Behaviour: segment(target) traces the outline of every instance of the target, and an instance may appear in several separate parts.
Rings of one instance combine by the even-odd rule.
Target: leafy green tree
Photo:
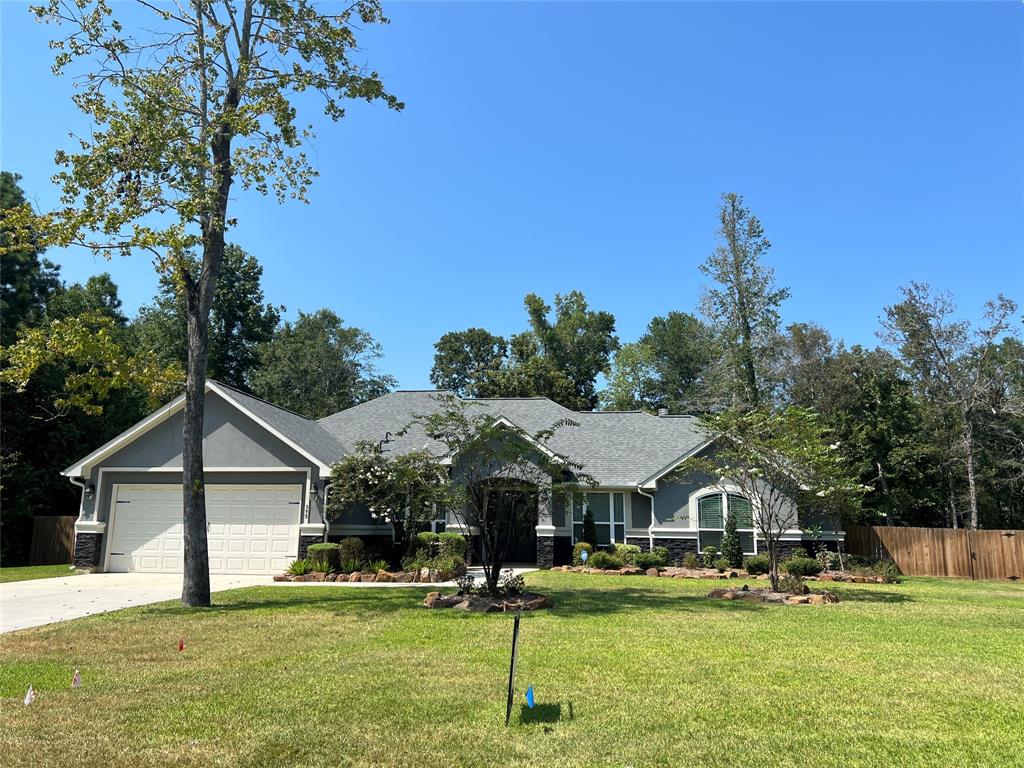
[[[617,411],[638,410],[656,410],[662,402],[660,382],[655,367],[655,358],[652,346],[641,342],[622,344],[615,355],[607,388],[601,392],[601,404],[604,409]]]
[[[773,270],[762,263],[771,246],[760,222],[743,203],[743,198],[735,193],[725,193],[719,215],[718,246],[699,269],[716,283],[706,288],[702,300],[702,312],[709,320],[720,342],[724,365],[729,375],[716,377],[715,381],[725,388],[720,397],[727,403],[755,407],[772,400],[780,326],[780,306],[789,296],[788,288],[776,288]]]
[[[160,272],[170,272],[185,296],[188,344],[183,441],[184,549],[183,604],[202,607],[210,604],[202,443],[209,317],[224,258],[226,233],[235,221],[228,211],[235,187],[304,200],[316,172],[301,149],[313,129],[297,124],[296,95],[308,92],[322,97],[326,115],[335,121],[343,116],[345,99],[379,101],[396,110],[403,105],[386,90],[376,72],[366,70],[361,51],[355,58],[357,26],[385,22],[378,0],[358,0],[350,5],[322,8],[312,0],[196,0],[164,7],[142,0],[135,4],[145,19],[117,14],[110,0],[47,0],[34,11],[41,19],[64,27],[51,45],[56,54],[55,74],[77,67],[75,103],[91,123],[89,136],[79,137],[74,150],[57,152],[63,208],[34,221],[26,209],[3,217],[14,232],[40,231],[60,246],[81,245],[100,255],[150,251]],[[198,252],[198,270],[189,256]]]
[[[331,310],[322,309],[309,314],[300,312],[295,322],[285,322],[275,333],[272,339],[258,347],[259,363],[249,377],[252,392],[262,398],[310,418],[320,418],[387,393],[397,384],[392,376],[378,373],[375,363],[382,355],[379,344],[365,331],[344,325],[342,319]]]
[[[46,305],[46,318],[52,321],[66,320],[91,313],[95,313],[110,318],[113,326],[124,329],[129,322],[122,309],[122,301],[119,296],[118,287],[113,281],[109,273],[104,273],[89,277],[84,285],[77,283],[59,286],[49,295]],[[121,338],[128,338],[123,333]]]
[[[951,295],[935,293],[926,283],[913,283],[903,288],[903,301],[885,309],[882,337],[898,350],[905,365],[919,386],[921,394],[936,406],[946,423],[948,456],[962,467],[966,488],[968,511],[965,522],[974,530],[979,527],[978,483],[979,421],[996,400],[995,415],[1009,417],[1024,405],[1015,397],[999,397],[1002,376],[994,376],[1000,369],[990,363],[998,353],[999,342],[1006,335],[1015,332],[1010,320],[1017,310],[1017,304],[1002,294],[987,303],[982,326],[974,329],[967,320],[953,320],[956,307]],[[955,526],[960,515],[953,513],[952,518]],[[951,494],[951,506],[956,505]]]
[[[0,229],[0,345],[6,346],[12,343],[20,326],[40,323],[47,298],[52,291],[59,287],[59,267],[41,257],[42,249],[31,232],[21,233],[21,238],[6,225]],[[0,176],[0,211],[24,211],[28,209],[28,204],[18,183],[21,177],[8,171],[1,171]]]
[[[716,438],[715,452],[686,459],[670,477],[674,480],[705,482],[724,492],[734,491],[733,486],[739,487],[740,494],[752,502],[754,528],[765,545],[772,587],[776,591],[779,586],[779,543],[783,535],[798,524],[797,510],[803,515],[843,519],[855,513],[864,490],[837,445],[829,442],[830,434],[818,415],[808,409],[790,407],[778,412],[763,408],[735,408],[705,415],[702,419],[703,427]]]
[[[485,409],[449,395],[438,397],[438,407],[433,413],[416,417],[411,424],[421,427],[427,436],[443,445],[442,453],[434,460],[451,462],[451,474],[442,506],[452,515],[464,531],[472,531],[479,538],[486,591],[498,592],[498,579],[511,543],[519,533],[537,525],[539,504],[548,504],[554,495],[566,497],[577,495],[581,484],[594,483],[579,464],[551,449],[550,440],[560,430],[575,424],[565,419],[531,435],[508,427]]]
[[[431,382],[440,389],[450,391],[462,397],[490,397],[497,391],[499,378],[508,352],[508,344],[503,337],[494,335],[481,328],[470,328],[464,331],[455,331],[444,334],[435,344],[435,356],[430,375]]]
[[[258,363],[258,346],[272,338],[284,309],[265,302],[261,281],[263,269],[257,260],[238,246],[228,244],[225,249],[222,270],[219,276],[208,328],[209,343],[208,376],[239,389],[248,391],[248,376]],[[178,362],[183,368],[187,361],[187,317],[185,297],[170,273],[164,273],[160,281],[160,292],[151,306],[142,307],[135,323],[140,344],[158,354],[167,363]]]

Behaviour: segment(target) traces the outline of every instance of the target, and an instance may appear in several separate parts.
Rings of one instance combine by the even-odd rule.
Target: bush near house
[[[780,563],[783,571],[791,575],[803,577],[817,576],[823,570],[821,564],[815,559],[807,557],[794,557]]]
[[[338,571],[341,565],[340,549],[338,543],[319,543],[310,545],[307,549],[307,557],[313,569],[318,572],[327,573]]]
[[[714,562],[718,555],[718,549],[713,546],[706,546],[703,551],[703,566],[707,568],[714,567]]]
[[[581,556],[582,552],[586,551],[589,559],[593,555],[594,547],[590,544],[586,542],[578,542],[573,549],[572,559],[573,565],[579,566],[584,564]]]
[[[288,573],[292,575],[304,575],[313,572],[313,564],[307,559],[297,559],[290,564],[287,570]]]
[[[588,566],[597,569],[621,569],[624,564],[622,559],[616,555],[603,550],[595,553],[591,556],[587,563]]]
[[[636,565],[636,557],[641,554],[640,546],[627,544],[615,544],[614,555],[621,559],[624,564],[630,566]]]
[[[682,567],[694,570],[699,569],[702,565],[701,558],[695,553],[690,552],[683,556]]]
[[[744,569],[752,576],[768,574],[770,566],[768,555],[755,555],[746,558],[744,561]]]
[[[339,549],[340,570],[346,573],[350,573],[361,569],[365,556],[365,544],[361,539],[354,537],[349,537],[341,540],[338,545]]]

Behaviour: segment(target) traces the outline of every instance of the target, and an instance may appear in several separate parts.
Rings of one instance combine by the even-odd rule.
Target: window
[[[700,552],[711,545],[720,551],[724,534],[725,514],[736,516],[737,529],[743,552],[748,555],[756,554],[756,539],[753,522],[752,506],[749,500],[736,494],[712,493],[698,499],[698,548]],[[727,511],[724,505],[727,499]]]
[[[724,519],[721,493],[702,497],[698,502],[698,549],[701,553],[709,546],[720,550],[724,531]]]
[[[588,508],[593,516],[598,541],[590,542],[596,546],[607,546],[614,543],[625,543],[624,500],[624,493],[586,493],[584,503],[573,502],[573,542],[583,541],[583,520],[585,512]]]

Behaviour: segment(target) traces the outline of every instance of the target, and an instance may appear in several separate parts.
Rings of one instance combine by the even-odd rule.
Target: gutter
[[[656,522],[655,511],[655,501],[653,495],[644,491],[639,484],[637,487],[637,493],[650,499],[650,505],[651,523],[648,528],[649,547],[649,551],[653,551],[654,543],[654,534],[653,530]]]
[[[84,507],[84,498],[87,487],[87,481],[80,478],[76,478],[72,476],[68,476],[68,480],[73,484],[81,488],[79,513],[76,522],[83,519]]]

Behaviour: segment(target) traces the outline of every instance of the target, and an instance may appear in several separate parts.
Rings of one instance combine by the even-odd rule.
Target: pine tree
[[[721,545],[721,554],[729,563],[729,567],[736,568],[742,567],[743,563],[743,556],[742,545],[737,530],[737,526],[736,515],[730,511],[726,517],[724,533]]]
[[[596,549],[598,545],[597,540],[596,526],[592,512],[588,509],[584,512],[583,523],[583,539],[586,543],[590,543]]]

